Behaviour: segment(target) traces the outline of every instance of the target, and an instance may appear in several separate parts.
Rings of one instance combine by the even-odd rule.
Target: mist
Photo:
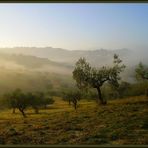
[[[124,71],[121,75],[123,81],[127,81],[133,83],[136,81],[135,76],[135,67],[141,62],[146,65],[148,64],[148,58],[147,60],[148,50],[146,49],[141,49],[137,50],[133,49],[125,49],[127,48],[111,50],[105,49],[83,50],[68,50],[59,48],[45,47],[47,48],[23,47],[18,47],[16,48],[6,48],[0,49],[0,68],[1,78],[0,89],[1,89],[0,93],[5,91],[12,90],[17,87],[26,90],[35,90],[40,89],[44,90],[48,84],[48,82],[52,82],[53,87],[59,87],[63,85],[73,85],[72,74],[76,61],[81,57],[85,57],[88,62],[89,62],[91,66],[96,67],[108,66],[112,66],[113,62],[113,56],[115,53],[119,55],[126,67]]]

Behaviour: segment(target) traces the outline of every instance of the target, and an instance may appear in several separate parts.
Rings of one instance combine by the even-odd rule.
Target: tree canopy
[[[112,67],[103,66],[100,68],[91,67],[89,63],[87,62],[85,58],[80,58],[76,63],[75,68],[73,72],[73,77],[76,81],[78,88],[82,89],[88,87],[92,87],[97,89],[99,98],[101,104],[106,104],[106,100],[105,100],[102,98],[101,89],[100,89],[103,84],[108,81],[111,84],[117,87],[118,87],[118,80],[120,80],[120,76],[119,75],[123,70],[125,67],[125,65],[120,63],[123,61],[120,59],[118,55],[114,54],[114,58],[113,65]]]
[[[65,93],[64,91],[63,96],[63,100],[68,101],[70,106],[71,102],[76,111],[78,104],[77,106],[78,102],[78,100],[79,102],[82,96],[81,92],[78,90],[72,90]]]
[[[148,80],[148,67],[143,65],[143,64],[141,61],[138,66],[137,66],[135,70],[136,74],[137,81],[138,80]]]
[[[15,113],[15,109],[17,109],[21,112],[24,117],[26,117],[26,116],[25,112],[24,112],[27,107],[32,107],[35,111],[35,113],[38,113],[39,112],[39,108],[44,107],[45,107],[50,104],[53,104],[54,102],[54,100],[50,97],[45,95],[45,94],[41,92],[31,93],[33,92],[24,93],[20,90],[22,89],[17,89],[11,93],[5,94],[4,96],[6,99],[6,103],[7,103],[9,107],[13,109],[13,113]]]

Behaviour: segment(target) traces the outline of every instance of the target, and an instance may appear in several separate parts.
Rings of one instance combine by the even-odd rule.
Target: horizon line
[[[128,48],[120,48],[110,49],[102,48],[98,48],[94,49],[96,48],[92,49],[67,49],[58,47],[46,46],[14,46],[12,47],[8,46],[10,47],[6,46],[4,47],[0,47],[0,49],[4,49],[11,48],[9,49],[20,48],[49,48],[58,49],[72,51],[90,51],[103,50],[124,50],[122,49],[131,50]]]

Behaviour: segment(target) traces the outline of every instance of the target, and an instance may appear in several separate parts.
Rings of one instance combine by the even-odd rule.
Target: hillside
[[[39,114],[34,114],[32,110],[27,110],[27,118],[23,118],[19,112],[12,116],[12,111],[8,110],[1,112],[0,129],[0,143],[3,144],[52,144],[96,144],[94,145],[101,144],[119,145],[126,144],[132,145],[137,144],[148,144],[148,108],[147,110],[148,102],[148,98],[142,97],[133,97],[120,100],[109,101],[107,106],[96,106],[95,102],[92,101],[88,102],[81,100],[79,106],[77,113],[73,108],[66,103],[68,102],[64,102],[59,98],[55,98],[56,103],[50,106],[48,110],[41,110]]]
[[[128,54],[133,52],[127,49],[108,51],[110,50],[106,50],[82,51],[70,51],[62,49],[46,48],[9,48],[11,49],[0,50],[0,96],[7,92],[13,91],[14,89],[19,88],[25,91],[46,91],[50,90],[53,94],[58,93],[66,89],[75,85],[75,83],[72,77],[72,72],[74,68],[74,64],[72,61],[72,59],[78,60],[79,56],[86,56],[88,61],[92,61],[90,65],[97,66],[112,63],[112,57],[114,53],[120,53],[122,61],[126,64],[128,60],[126,57],[130,55]],[[135,80],[135,76],[134,72],[136,63],[129,63],[129,66],[127,63],[125,71],[121,75],[123,81],[134,82]],[[56,62],[49,59],[55,58]],[[94,65],[93,62],[97,62]],[[59,60],[64,60],[62,62]]]
[[[148,53],[147,49],[133,50],[122,48],[124,49],[116,49],[112,50],[104,49],[84,50],[69,50],[58,48],[47,47],[43,48],[31,47],[16,47],[14,48],[0,48],[0,51],[4,53],[21,54],[26,55],[30,55],[42,58],[47,58],[53,61],[57,62],[64,63],[72,65],[81,57],[85,57],[90,63],[96,66],[100,66],[103,64],[109,64],[112,60],[113,55],[114,53],[119,54],[119,55],[123,60],[125,63],[126,65],[128,62],[129,66],[134,65],[136,65],[140,60],[147,64],[148,60],[147,62],[147,56],[146,56]]]
[[[54,62],[48,59],[49,58],[44,58],[38,57],[31,55],[18,54],[12,53],[6,53],[0,52],[0,62],[1,60],[0,66],[2,66],[8,68],[16,68],[16,67],[24,69],[24,68],[29,69],[34,69],[32,70],[36,69],[39,70],[39,69],[44,67],[46,66],[48,71],[48,69],[52,72],[57,70],[55,69],[59,69],[60,72],[60,69],[66,70],[66,68],[69,69],[73,66],[68,66],[62,63]],[[9,65],[10,63],[10,67]],[[55,70],[52,70],[53,69]]]
[[[99,66],[106,61],[105,63],[109,63],[111,59],[109,61],[109,58],[113,56],[114,52],[115,53],[119,54],[122,58],[128,56],[126,55],[131,54],[131,51],[127,49],[111,50],[104,49],[96,50],[69,50],[58,48],[47,47],[43,48],[29,47],[16,47],[14,48],[8,48],[2,49],[1,47],[0,51],[2,51],[5,53],[19,54],[30,55],[42,58],[47,58],[54,61],[62,63],[66,63],[73,64],[81,57],[84,57],[88,59],[88,61],[95,65]]]
[[[69,50],[58,48],[47,47],[43,48],[29,47],[16,47],[14,48],[0,48],[0,66],[3,67],[14,69],[22,69],[36,71],[47,72],[61,74],[65,74],[71,76],[72,76],[72,71],[74,67],[75,62],[81,57],[85,57],[89,63],[93,66],[98,67],[105,65],[111,65],[112,63],[114,53],[119,54],[119,55],[126,67],[125,71],[121,74],[124,81],[134,82],[135,81],[134,74],[135,66],[141,61],[146,64],[148,63],[147,57],[148,51],[144,50],[136,51],[128,49],[121,49],[109,50],[105,49],[89,50]]]
[[[61,73],[59,74],[53,72],[37,71],[28,70],[20,69],[8,69],[1,67],[0,70],[0,95],[3,95],[4,93],[12,91],[16,89],[17,88],[19,88],[25,91],[49,91],[47,90],[53,91],[60,90],[60,89],[68,87],[73,86],[73,80],[71,76],[64,74]]]
[[[74,68],[74,64],[73,60],[76,61],[80,57],[86,57],[88,61],[91,65],[99,67],[99,66],[108,65],[112,62],[114,52],[120,54],[124,64],[126,65],[126,69],[121,75],[123,81],[134,82],[135,80],[135,76],[134,72],[136,63],[130,63],[126,62],[131,59],[125,58],[132,54],[132,51],[127,49],[115,50],[106,50],[82,51],[70,51],[62,49],[46,48],[29,48],[13,48],[0,50],[0,78],[1,76],[0,83],[0,95],[13,90],[19,88],[25,91],[46,91],[50,89],[53,93],[69,87],[73,87],[75,84],[72,78],[72,72]],[[56,60],[58,61],[51,61]]]

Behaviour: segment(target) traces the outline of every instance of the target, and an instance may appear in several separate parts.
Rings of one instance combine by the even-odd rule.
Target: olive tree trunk
[[[34,109],[36,114],[39,114],[39,110],[36,106]]]
[[[71,105],[71,100],[69,98],[68,103],[69,101],[69,105]]]
[[[77,109],[77,100],[75,98],[73,101],[73,105],[75,110]]]
[[[14,114],[15,113],[15,109],[14,107],[12,113]]]
[[[98,98],[97,102],[101,104],[102,105],[103,105],[107,104],[106,99],[105,101],[102,97],[102,95],[100,87],[97,87],[98,97]]]
[[[24,112],[24,109],[19,108],[19,110],[22,114],[25,119],[26,115]]]

